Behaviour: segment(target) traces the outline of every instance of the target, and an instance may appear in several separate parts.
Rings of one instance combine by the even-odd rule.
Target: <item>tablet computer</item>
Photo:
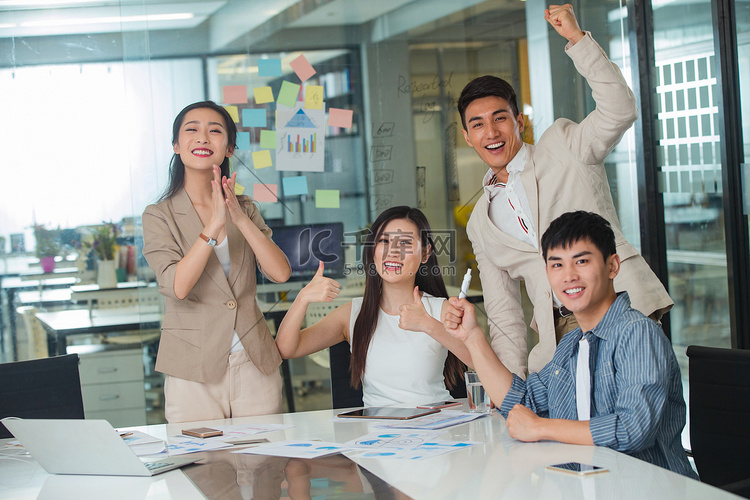
[[[343,418],[360,418],[383,419],[392,419],[403,420],[415,418],[439,412],[439,409],[422,409],[410,408],[388,407],[369,407],[338,414],[337,416]]]

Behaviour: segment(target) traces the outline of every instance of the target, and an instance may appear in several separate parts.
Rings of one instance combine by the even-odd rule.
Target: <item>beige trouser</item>
[[[258,370],[245,351],[241,350],[230,354],[227,369],[222,379],[215,383],[205,383],[190,381],[167,375],[164,384],[165,406],[165,417],[168,423],[172,423],[280,413],[282,408],[282,380],[278,369],[268,376]]]

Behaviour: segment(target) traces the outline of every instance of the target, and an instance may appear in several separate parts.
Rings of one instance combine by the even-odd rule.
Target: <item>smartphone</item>
[[[204,438],[219,436],[223,436],[223,431],[216,429],[205,427],[197,427],[199,428],[183,429],[181,434],[193,437]]]
[[[556,464],[547,466],[547,469],[573,474],[580,476],[586,476],[601,473],[608,472],[608,469],[598,466],[597,466],[575,462],[570,462],[568,463]]]
[[[261,438],[245,436],[238,437],[222,440],[226,443],[234,445],[242,445],[259,444],[268,443],[271,441],[267,438]]]
[[[461,405],[461,402],[457,401],[447,400],[449,401],[440,401],[416,406],[416,408],[423,409],[438,409]]]

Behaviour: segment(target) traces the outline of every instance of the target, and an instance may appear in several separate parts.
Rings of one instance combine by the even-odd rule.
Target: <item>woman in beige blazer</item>
[[[282,361],[256,300],[256,262],[271,280],[282,283],[290,277],[290,268],[284,253],[271,241],[271,231],[248,196],[235,196],[235,174],[229,175],[229,160],[236,145],[236,125],[225,109],[210,101],[190,104],[178,114],[173,125],[173,157],[170,167],[170,185],[158,203],[147,207],[143,215],[144,255],[157,277],[160,292],[165,296],[166,308],[156,365],[158,371],[165,373],[165,417],[169,423],[274,413],[281,411],[281,379],[278,368]]]

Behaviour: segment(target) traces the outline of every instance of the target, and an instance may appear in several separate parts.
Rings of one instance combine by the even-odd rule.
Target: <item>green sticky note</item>
[[[276,131],[261,130],[260,137],[260,148],[276,149]]]
[[[252,153],[253,162],[255,169],[259,169],[269,167],[273,165],[269,149],[268,150],[258,151]]]
[[[340,190],[315,190],[315,202],[317,208],[340,208]]]
[[[296,103],[299,92],[301,86],[287,81],[283,81],[279,94],[277,98],[277,103],[289,107],[294,107],[295,103]]]

